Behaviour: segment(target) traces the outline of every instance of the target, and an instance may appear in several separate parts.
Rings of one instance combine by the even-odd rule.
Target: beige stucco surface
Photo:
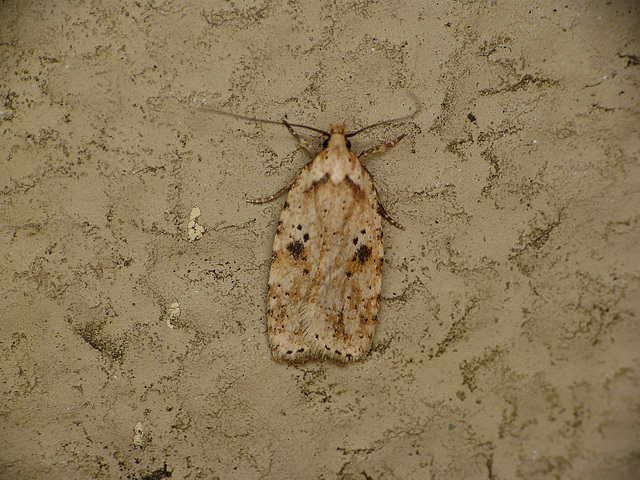
[[[0,6],[0,383],[0,478],[260,479],[629,479],[640,473],[640,97],[640,10],[637,2],[291,1],[3,2]],[[407,230],[386,226],[382,300],[373,350],[363,362],[343,367],[324,362],[291,367],[271,361],[265,335],[266,290],[272,240],[284,198],[260,206],[245,201],[279,190],[309,159],[283,127],[253,124],[196,111],[205,104],[237,113],[328,128],[329,123],[345,122],[350,129],[411,112],[410,91],[420,98],[424,109],[410,122],[376,129],[354,139],[355,152],[408,134],[394,149],[366,160],[389,211]],[[189,242],[188,226],[193,206],[199,206],[203,237]],[[300,131],[319,148],[319,137]]]

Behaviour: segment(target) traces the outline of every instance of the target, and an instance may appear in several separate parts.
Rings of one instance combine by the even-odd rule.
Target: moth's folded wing
[[[321,253],[322,238],[317,234],[318,221],[313,203],[306,189],[307,168],[305,168],[291,188],[284,206],[275,236],[269,283],[267,322],[269,343],[274,359],[295,362],[302,362],[314,355],[311,349],[313,336],[308,333],[310,326],[309,297],[312,285],[312,279],[317,276],[318,263]]]
[[[309,304],[314,311],[309,318],[310,327],[306,331],[313,334],[311,347],[316,354],[336,361],[347,362],[362,359],[368,352],[374,332],[380,297],[383,250],[381,220],[378,210],[378,197],[369,176],[365,171],[363,176],[354,176],[353,181],[335,184],[327,183],[318,187],[318,203],[324,198],[331,199],[320,211],[329,210],[331,219],[324,219],[323,241],[317,274],[312,283]]]

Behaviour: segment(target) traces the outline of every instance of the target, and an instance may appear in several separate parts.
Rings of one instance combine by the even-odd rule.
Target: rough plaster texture
[[[198,1],[50,2],[5,1],[0,4],[0,280],[2,315],[0,319],[0,474],[1,478],[264,479],[629,479],[640,473],[640,267],[639,6],[635,1],[476,1]],[[259,207],[244,200],[269,195],[281,187],[309,160],[283,127],[251,124],[195,111],[203,103],[243,114],[326,127],[340,121],[354,128],[410,112],[409,90],[421,99],[425,108],[411,123],[374,130],[353,140],[356,152],[406,132],[408,136],[395,149],[367,160],[390,213],[408,228],[403,232],[387,225],[382,305],[373,350],[364,362],[343,367],[327,363],[287,366],[270,360],[265,335],[266,286],[272,242],[283,199]],[[201,208],[202,239],[190,243],[186,227],[194,204]]]

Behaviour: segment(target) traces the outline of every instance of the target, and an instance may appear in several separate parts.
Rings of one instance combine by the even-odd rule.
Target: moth
[[[325,358],[337,362],[346,363],[363,359],[369,351],[375,329],[380,300],[383,258],[382,217],[398,228],[404,228],[388,215],[382,204],[372,176],[360,162],[369,155],[381,152],[396,145],[405,135],[400,136],[391,142],[370,148],[356,156],[351,150],[350,137],[377,126],[406,120],[418,114],[420,106],[415,98],[417,109],[412,115],[373,124],[352,133],[346,133],[344,124],[331,125],[328,132],[308,126],[246,117],[210,108],[200,109],[250,121],[285,125],[304,150],[313,155],[312,147],[296,133],[293,127],[306,128],[326,136],[322,150],[288,184],[271,196],[248,201],[252,203],[266,203],[289,191],[275,234],[268,287],[267,329],[269,346],[274,360],[296,363]]]

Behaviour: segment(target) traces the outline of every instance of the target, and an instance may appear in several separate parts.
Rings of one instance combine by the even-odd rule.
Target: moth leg
[[[405,230],[405,227],[401,225],[401,224],[391,217],[384,207],[381,201],[378,200],[378,213],[386,220],[392,225],[402,230]],[[374,176],[370,173],[366,167],[362,166],[363,169],[369,176],[376,192],[378,199],[380,199],[380,196],[378,186],[375,181]],[[397,143],[399,139],[394,142]]]
[[[358,156],[359,160],[362,160],[366,157],[371,154],[377,153],[385,151],[394,146],[404,138],[406,134],[402,134],[401,136],[394,140],[386,144],[376,146],[371,148],[364,151]]]
[[[275,193],[269,196],[255,199],[248,199],[247,202],[254,204],[260,204],[269,202],[275,199],[280,196],[288,190],[289,190],[300,174],[294,177],[283,187]],[[311,148],[312,148],[305,140],[301,139],[284,118],[282,121],[283,123],[294,137],[300,144],[304,150],[313,155]]]
[[[297,178],[298,176],[293,177],[286,185],[275,193],[269,196],[255,199],[247,199],[248,203],[256,204],[260,204],[269,202],[275,199],[280,196],[288,190],[289,190]]]
[[[384,218],[392,225],[399,229],[404,230],[405,230],[405,227],[401,225],[401,224],[391,217],[385,209],[382,203],[379,200],[378,205],[378,213]]]
[[[285,119],[282,119],[283,124],[284,124],[292,135],[298,142],[303,149],[312,156],[316,156],[313,152],[313,147],[305,140],[300,137],[287,122]]]

